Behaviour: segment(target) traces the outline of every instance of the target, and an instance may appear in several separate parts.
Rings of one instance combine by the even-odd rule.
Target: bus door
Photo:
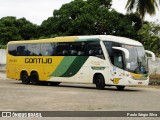
[[[123,78],[124,72],[123,68],[124,70],[124,57],[122,56],[124,56],[122,52],[123,51],[117,50],[113,50],[113,52],[112,56],[109,57],[111,57],[111,61],[113,65],[110,69],[111,74],[110,75],[110,80],[112,81],[111,84],[118,85],[118,84],[122,84],[122,81],[121,81]]]

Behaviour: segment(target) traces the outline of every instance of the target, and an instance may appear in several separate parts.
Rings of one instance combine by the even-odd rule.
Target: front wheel
[[[96,75],[94,79],[95,79],[96,88],[99,89],[104,89],[105,87],[105,81],[103,76],[101,75]]]
[[[120,91],[124,90],[125,86],[116,86],[118,88],[116,89]]]

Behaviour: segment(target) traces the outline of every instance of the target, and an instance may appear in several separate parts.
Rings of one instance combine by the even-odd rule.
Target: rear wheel
[[[96,80],[94,80],[95,82],[97,90],[98,89],[104,89],[105,87],[105,81],[103,76],[101,75],[96,75],[94,79]]]
[[[32,72],[34,73],[31,73],[30,79],[32,84],[35,85],[40,83],[38,73],[36,72]]]
[[[22,82],[22,84],[30,84],[30,80],[28,75],[27,72],[22,72],[20,78]]]
[[[125,86],[116,86],[118,88],[116,89],[120,91],[124,90]]]

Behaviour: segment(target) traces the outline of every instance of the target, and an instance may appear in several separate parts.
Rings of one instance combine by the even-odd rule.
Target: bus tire
[[[36,72],[32,72],[30,76],[31,83],[34,85],[36,85],[40,83],[38,73]]]
[[[124,90],[125,86],[116,86],[117,88],[117,90],[122,91]]]
[[[50,82],[50,85],[53,86],[57,86],[61,83],[59,82]]]
[[[22,84],[30,84],[30,80],[28,75],[27,72],[21,72],[20,78],[22,82]]]
[[[105,82],[104,78],[101,74],[97,74],[99,75],[96,75],[94,79],[95,79],[94,82],[95,80],[96,88],[99,89],[104,89],[105,87]]]

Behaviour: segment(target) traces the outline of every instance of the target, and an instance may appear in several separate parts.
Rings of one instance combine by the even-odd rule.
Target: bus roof
[[[96,38],[101,40],[104,41],[111,41],[120,43],[124,44],[133,45],[139,46],[143,46],[141,43],[135,40],[129,38],[117,36],[109,35],[94,35],[90,36],[79,36],[80,39],[84,39],[89,38],[87,39],[91,38],[89,39],[93,38],[97,39]]]
[[[130,39],[125,37],[114,36],[110,35],[88,35],[84,36],[71,36],[59,37],[44,39],[33,40],[17,41],[12,41],[7,44],[20,44],[21,42],[21,44],[25,43],[23,44],[28,43],[40,43],[55,42],[72,42],[76,41],[75,42],[80,40],[87,41],[88,39],[92,40],[90,39],[99,39],[103,41],[111,41],[125,44],[132,45],[141,46],[143,45],[139,42],[135,40]]]

